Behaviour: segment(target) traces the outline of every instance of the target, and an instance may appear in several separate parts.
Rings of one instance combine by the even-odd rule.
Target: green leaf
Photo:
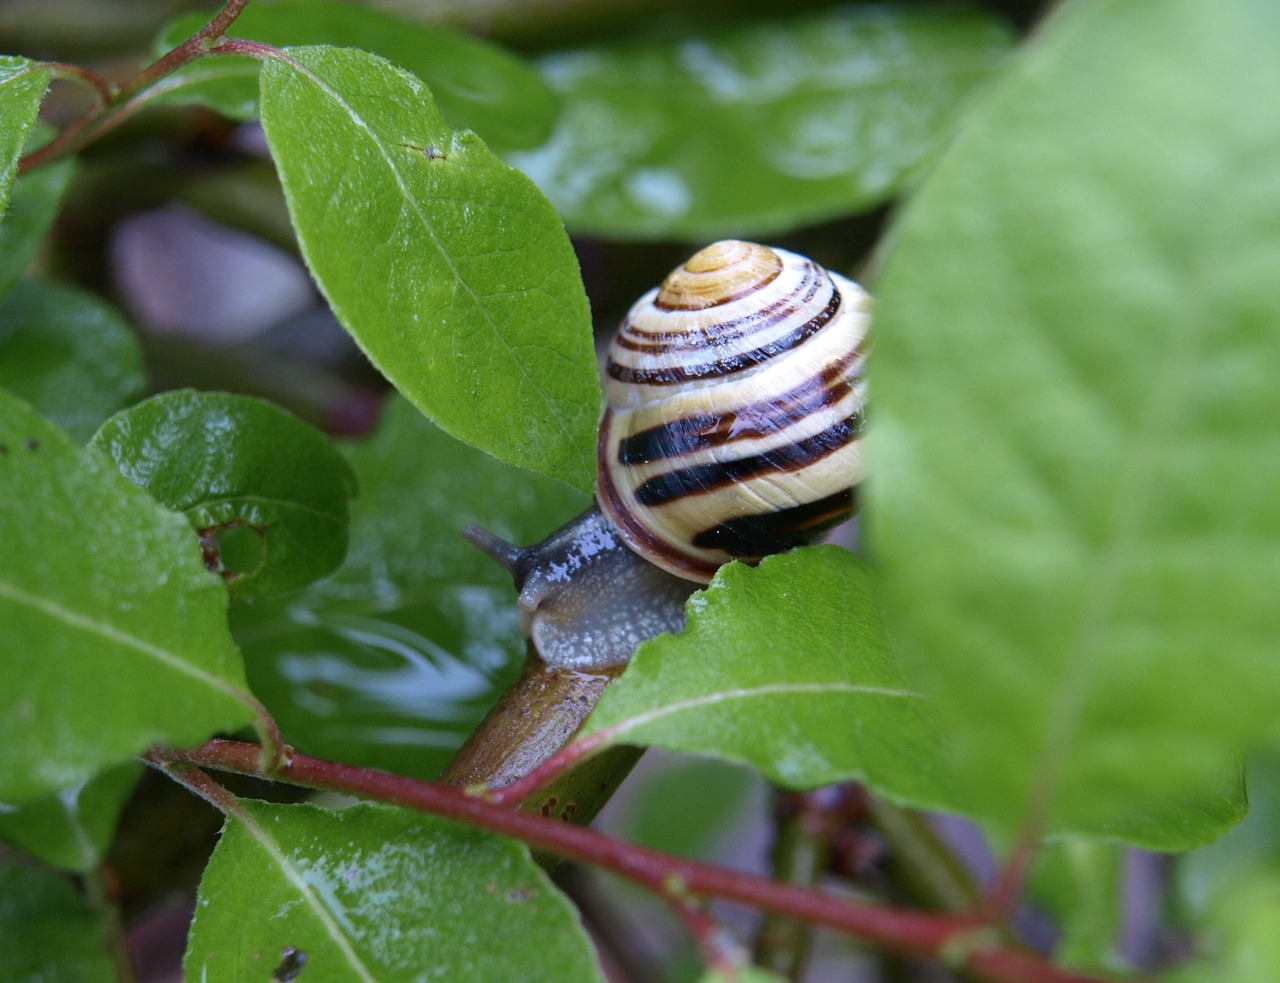
[[[1179,930],[1191,936],[1198,957],[1167,975],[1168,983],[1195,983],[1225,980],[1261,983],[1280,977],[1280,879],[1280,848],[1275,835],[1280,818],[1280,758],[1272,750],[1248,762],[1249,814],[1241,823],[1212,844],[1176,858],[1175,909],[1181,916]]]
[[[738,983],[785,983],[785,979],[771,970],[756,966],[746,966],[738,970],[733,977]],[[727,983],[728,978],[725,974],[709,969],[706,974],[701,977],[697,983]]]
[[[223,568],[232,592],[241,596],[260,596],[291,591],[331,572],[340,565],[347,549],[348,499],[355,491],[355,478],[347,462],[320,432],[272,403],[244,396],[183,390],[163,393],[107,420],[92,442],[115,461],[122,473],[168,508],[186,515],[205,543],[206,561]],[[250,531],[246,563],[232,565],[227,559],[219,534],[239,529]]]
[[[632,775],[626,787],[627,808],[614,811],[612,820],[616,827],[610,833],[627,842],[683,857],[710,859],[713,848],[733,833],[734,827],[743,817],[758,815],[763,783],[757,774],[747,769],[708,759],[676,758],[665,762],[659,770],[646,772],[643,776]]]
[[[1280,977],[1280,872],[1271,867],[1245,872],[1233,883],[1230,893],[1221,897],[1195,929],[1197,957],[1161,975],[1162,983],[1271,983]]]
[[[1058,964],[1089,972],[1121,972],[1133,969],[1122,961],[1117,951],[1126,914],[1124,902],[1125,848],[1116,843],[1080,838],[1071,838],[1045,844],[1038,852],[1027,884],[1029,899],[1052,919],[1059,936],[1053,957]]]
[[[436,105],[454,127],[473,129],[493,148],[511,149],[535,146],[547,136],[558,109],[558,100],[531,66],[497,46],[461,32],[431,26],[358,5],[324,0],[291,0],[268,4],[251,4],[235,21],[227,35],[275,45],[330,45],[374,52],[417,76],[429,86]],[[233,118],[248,119],[258,114],[258,62],[249,58],[223,56],[199,60],[166,80],[166,85],[180,85],[164,97],[164,101],[202,104]],[[209,19],[207,14],[189,14],[175,20],[163,30],[154,47],[161,55],[198,31]]]
[[[0,837],[46,862],[79,873],[87,872],[101,864],[114,835],[120,814],[138,779],[142,766],[134,761],[110,768],[55,795],[6,811],[0,811]]]
[[[0,662],[0,802],[15,804],[40,798],[78,783],[160,741],[183,747],[249,722],[253,717],[239,656],[225,626],[226,593],[219,579],[205,569],[189,525],[119,475],[104,455],[77,445],[18,399],[0,390],[0,552],[0,624],[4,625],[7,655]]]
[[[361,805],[333,813],[307,804],[283,806],[244,800],[229,820],[203,878],[185,962],[186,978],[211,982],[266,977],[288,948],[305,955],[306,972],[324,980],[415,981],[431,977],[448,980],[594,981],[602,979],[575,911],[520,845],[433,817],[377,805]]]
[[[62,284],[29,281],[20,283],[0,299],[0,386],[31,403],[35,408],[81,442],[87,440],[104,419],[140,397],[145,385],[140,346],[130,327],[113,307],[91,294]]]
[[[936,799],[937,775],[930,769],[938,756],[919,695],[906,682],[888,653],[869,570],[847,551],[830,545],[766,558],[756,569],[735,563],[722,568],[707,589],[688,601],[686,630],[678,636],[664,635],[641,645],[624,675],[607,689],[581,733],[603,733],[607,744],[636,744],[701,754],[752,765],[777,784],[800,789],[857,779],[895,800],[926,804]]]
[[[544,76],[566,103],[551,138],[537,150],[508,155],[549,196],[573,231],[616,236],[710,237],[770,233],[872,207],[894,196],[940,146],[960,105],[997,68],[1010,44],[1008,31],[990,15],[967,10],[875,6],[842,8],[775,20],[707,22],[698,32],[667,39],[612,42],[550,54],[540,62]]]
[[[884,570],[891,635],[935,704],[955,793],[949,805],[1012,830],[1030,813],[1054,831],[1102,835],[1162,849],[1180,849],[1211,839],[1244,811],[1234,764],[1240,751],[1274,733],[1280,713],[1280,612],[1272,586],[1280,582],[1280,332],[1280,171],[1256,163],[1280,157],[1280,117],[1255,112],[1256,93],[1280,90],[1280,16],[1263,0],[1180,0],[1158,5],[1085,0],[1061,5],[1021,61],[978,110],[902,218],[878,286],[869,515],[874,551]]]
[[[406,774],[434,777],[519,669],[526,649],[516,625],[514,590],[507,572],[462,539],[460,529],[474,521],[517,543],[539,541],[588,502],[561,484],[503,464],[442,434],[405,400],[390,400],[375,435],[346,449],[362,490],[352,505],[348,556],[338,573],[287,599],[233,607],[233,626],[244,651],[253,691],[268,705],[290,743],[311,754]]]
[[[20,864],[0,862],[0,979],[22,983],[114,983],[116,976],[106,953],[105,931],[101,922],[65,879],[48,871]]]
[[[9,203],[11,191],[17,171],[17,165],[29,135],[36,123],[40,106],[51,76],[47,70],[32,70],[35,63],[26,58],[0,55],[0,216],[4,215]]]
[[[38,168],[14,181],[8,210],[0,223],[0,295],[5,293],[27,268],[39,245],[53,224],[60,203],[74,173],[76,161],[68,159]]]
[[[598,386],[588,307],[572,249],[553,209],[526,178],[494,157],[473,134],[449,130],[420,81],[371,55],[353,50],[301,48],[265,65],[261,73],[263,126],[281,177],[304,256],[339,319],[388,379],[445,430],[503,460],[588,488],[592,486]]]

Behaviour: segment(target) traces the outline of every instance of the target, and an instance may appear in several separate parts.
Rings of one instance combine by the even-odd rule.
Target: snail
[[[608,351],[604,384],[607,403],[599,429],[596,505],[537,545],[520,548],[472,525],[463,534],[507,568],[517,583],[520,626],[547,667],[579,671],[611,670],[625,663],[640,642],[664,631],[680,631],[686,598],[730,559],[753,560],[803,544],[853,514],[862,469],[863,375],[870,300],[861,286],[792,252],[733,240],[714,243],[691,257],[630,308]]]

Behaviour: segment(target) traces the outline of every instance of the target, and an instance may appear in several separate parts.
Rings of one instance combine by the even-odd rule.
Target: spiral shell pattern
[[[604,386],[608,404],[600,427],[597,500],[630,547],[680,578],[706,582],[722,563],[737,558],[750,561],[803,543],[852,514],[862,470],[863,374],[870,300],[860,286],[794,253],[740,241],[723,241],[704,248],[633,305],[609,349]]]

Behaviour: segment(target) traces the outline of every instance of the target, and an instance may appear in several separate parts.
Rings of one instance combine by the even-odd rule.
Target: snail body
[[[631,308],[609,350],[598,449],[597,505],[535,547],[519,548],[471,526],[465,535],[512,571],[519,593],[520,625],[548,667],[573,670],[606,670],[625,663],[639,642],[664,631],[682,630],[684,600],[726,561],[752,560],[802,544],[853,514],[862,473],[863,375],[870,300],[860,286],[792,252],[728,240],[699,251]]]

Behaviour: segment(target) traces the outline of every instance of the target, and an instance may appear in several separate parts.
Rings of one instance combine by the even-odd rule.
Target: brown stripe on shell
[[[625,319],[612,343],[620,348],[648,353],[678,352],[710,343],[725,344],[774,326],[812,302],[826,278],[821,275],[822,271],[811,263],[806,263],[803,277],[790,294],[764,307],[739,317],[690,330],[652,332],[634,330],[634,322]],[[797,302],[795,296],[802,293]]]
[[[607,410],[600,428],[597,450],[597,499],[602,509],[617,528],[631,549],[648,558],[661,558],[663,567],[674,573],[707,583],[721,564],[717,561],[698,558],[679,550],[658,536],[634,517],[631,509],[621,496],[605,463],[608,459],[612,412]]]
[[[815,536],[849,518],[855,511],[855,488],[849,487],[821,499],[766,513],[731,518],[696,534],[692,540],[694,546],[702,549],[723,551],[733,557],[755,558],[787,550],[812,540]]]
[[[696,414],[672,420],[628,436],[619,443],[617,459],[620,464],[631,465],[708,450],[740,440],[757,439],[777,432],[808,416],[836,405],[849,393],[856,378],[850,371],[860,353],[855,349],[800,385],[777,396],[759,400],[719,413]]]
[[[712,361],[683,366],[673,365],[648,369],[622,365],[609,357],[606,370],[610,377],[624,383],[654,385],[680,384],[696,380],[727,376],[752,367],[796,347],[827,324],[838,312],[842,300],[840,291],[833,289],[832,296],[826,307],[813,318],[782,337],[749,351],[724,355]]]
[[[799,471],[838,451],[860,435],[864,424],[862,413],[858,412],[816,434],[756,455],[732,460],[716,461],[679,468],[656,475],[643,482],[635,491],[636,501],[645,506],[655,506],[706,493],[733,483],[747,481],[758,477]]]
[[[733,240],[724,240],[705,247],[665,278],[654,300],[654,305],[661,310],[697,311],[725,304],[758,290],[774,280],[785,269],[781,258],[771,249],[756,244]]]

